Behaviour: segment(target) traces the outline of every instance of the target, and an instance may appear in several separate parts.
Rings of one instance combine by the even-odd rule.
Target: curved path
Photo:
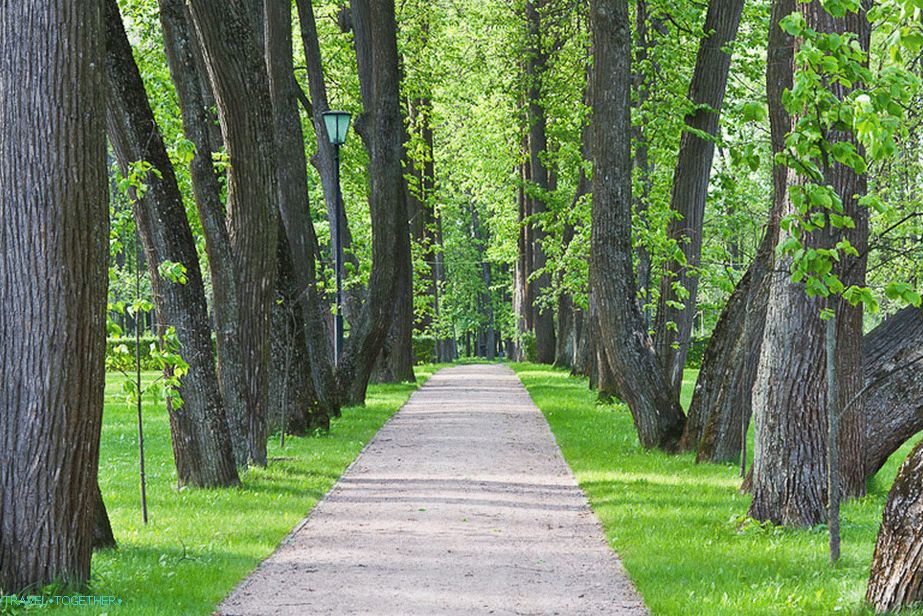
[[[543,416],[511,369],[498,365],[473,365],[442,369],[420,388],[380,432],[304,522],[218,608],[226,616],[260,615],[357,614],[394,615],[470,614],[603,615],[647,613],[561,455]]]

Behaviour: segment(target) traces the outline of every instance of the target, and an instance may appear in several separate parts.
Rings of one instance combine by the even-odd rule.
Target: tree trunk
[[[356,128],[369,150],[370,208],[372,228],[372,266],[368,288],[368,298],[347,342],[337,370],[338,383],[345,404],[363,404],[372,367],[385,341],[392,319],[392,292],[402,275],[403,268],[410,267],[409,236],[406,217],[402,163],[403,157],[403,121],[401,117],[399,92],[400,76],[398,64],[394,2],[390,0],[372,3],[367,0],[351,0],[351,10],[364,111],[356,123]]]
[[[592,184],[593,197],[590,278],[598,309],[601,341],[612,367],[619,394],[631,411],[642,446],[673,450],[682,434],[684,417],[676,396],[672,395],[654,352],[637,298],[632,258],[631,225],[630,88],[630,27],[626,3],[615,0],[592,0],[590,17],[593,36],[594,64],[592,72],[593,112],[590,141],[594,170]]]
[[[749,348],[745,341],[746,304],[751,287],[752,271],[757,264],[756,259],[738,283],[724,307],[705,350],[689,409],[680,449],[699,451],[699,456],[711,461],[712,455],[702,456],[702,439],[708,426],[714,426],[711,441],[724,441],[725,436],[723,428],[732,422],[731,416],[742,410],[735,395],[735,379],[746,378],[741,373],[740,363]],[[739,437],[738,446],[732,453],[733,460],[739,452]],[[716,420],[716,415],[723,416]]]
[[[570,374],[573,376],[588,376],[589,362],[589,345],[587,331],[588,327],[587,322],[586,312],[582,310],[575,310],[574,315],[575,347],[574,364]]]
[[[866,476],[870,477],[879,471],[891,455],[909,439],[923,430],[923,372],[920,361],[923,356],[923,308],[905,308],[887,319],[866,335],[863,341],[863,359],[865,384],[864,403],[865,413],[868,419],[865,459]]]
[[[347,267],[355,271],[359,271],[359,263],[352,249],[352,238],[344,208],[340,213],[339,221],[336,214],[336,198],[337,192],[334,155],[334,148],[327,136],[323,114],[330,109],[324,77],[322,60],[315,19],[311,0],[296,0],[301,36],[305,55],[309,92],[312,104],[311,112],[318,150],[311,162],[318,172],[321,180],[328,217],[332,229],[339,224],[344,261]],[[344,319],[351,324],[358,318],[364,299],[363,289],[358,285],[347,285],[344,289]],[[330,267],[335,268],[332,249]]]
[[[227,486],[239,483],[232,450],[228,423],[220,393],[210,334],[211,330],[197,252],[173,168],[151,109],[115,0],[104,0],[106,25],[107,113],[108,135],[123,175],[127,176],[133,163],[143,161],[150,163],[155,171],[143,178],[147,189],[132,205],[136,226],[143,245],[156,306],[159,332],[166,327],[174,327],[182,356],[190,368],[181,380],[180,395],[184,404],[175,406],[170,418],[178,485]],[[168,260],[186,267],[184,285],[160,275],[159,266]]]
[[[889,493],[875,547],[866,599],[877,612],[896,611],[923,601],[923,443],[918,443],[903,464]]]
[[[650,160],[647,133],[643,124],[633,125],[634,153],[633,163],[640,177],[640,194],[634,194],[634,213],[641,224],[646,224],[646,213],[649,205],[654,167]],[[639,65],[646,63],[654,43],[651,36],[651,29],[664,32],[664,27],[660,20],[650,15],[647,0],[637,0],[635,16],[636,59]],[[642,242],[638,242],[636,246],[638,287],[640,296],[646,305],[651,302],[651,255],[647,246]],[[656,87],[656,76],[660,66],[654,61],[649,74],[636,69],[633,85],[637,107],[643,107],[648,100],[651,89]],[[645,308],[644,315],[647,322],[651,320],[650,309]]]
[[[83,0],[41,0],[5,3],[0,13],[0,200],[0,333],[0,436],[0,588],[8,594],[32,591],[54,581],[82,585],[89,579],[104,387],[105,329],[108,250],[107,172],[104,115],[104,35],[101,3]]]
[[[240,313],[239,336],[247,342],[242,357],[246,382],[248,454],[255,464],[265,465],[267,432],[269,329],[274,288],[277,229],[275,143],[271,101],[267,75],[255,34],[244,1],[190,0],[189,7],[204,53],[206,63],[218,106],[223,136],[230,164],[227,205],[231,247],[235,258]]]
[[[671,210],[679,216],[670,220],[668,236],[677,241],[686,263],[673,259],[666,261],[661,279],[659,300],[655,326],[655,348],[673,392],[678,397],[682,386],[683,374],[695,317],[698,278],[697,271],[701,261],[702,235],[708,186],[714,153],[714,141],[700,136],[704,133],[712,137],[717,135],[721,110],[725,94],[731,58],[725,49],[736,37],[745,0],[710,0],[704,27],[705,37],[701,40],[688,97],[694,107],[684,119],[688,129],[682,133],[679,152],[673,178]],[[689,294],[685,297],[677,291],[676,285],[681,285]],[[667,326],[675,322],[676,329]]]
[[[329,425],[329,417],[319,404],[314,389],[305,336],[305,330],[301,307],[297,298],[298,289],[294,281],[292,259],[283,230],[278,247],[277,297],[273,305],[271,339],[270,368],[270,408],[268,420],[269,433],[284,429],[289,434],[302,435],[314,428],[326,429]]]
[[[547,69],[548,54],[543,47],[541,39],[542,26],[540,13],[545,5],[545,0],[526,0],[525,7],[529,33],[529,46],[526,70],[529,132],[528,136],[531,183],[530,190],[537,193],[526,196],[531,203],[531,215],[540,215],[547,211],[546,194],[550,188],[549,172],[543,160],[547,148],[546,121],[545,111],[541,100],[544,75]],[[546,257],[542,244],[546,235],[541,222],[530,222],[532,261],[530,273],[542,270],[532,285],[530,302],[526,307],[531,311],[535,336],[536,362],[552,364],[555,358],[554,310],[550,307],[541,305],[540,298],[551,286],[550,275],[545,271]]]
[[[778,240],[780,216],[785,204],[787,185],[787,171],[783,165],[774,165],[772,203],[765,233],[754,260],[725,306],[709,342],[697,381],[689,411],[684,442],[685,448],[698,450],[697,461],[721,462],[737,459],[742,450],[741,438],[747,426],[752,407],[752,395],[763,338],[770,279],[768,275],[775,266],[775,247]],[[773,155],[783,150],[786,136],[791,129],[791,119],[782,103],[783,92],[793,86],[793,39],[775,25],[780,17],[794,10],[793,4],[786,2],[776,7],[768,34],[766,85],[770,124],[770,138]]]
[[[408,240],[405,267],[401,267],[400,278],[392,292],[393,304],[392,321],[386,342],[378,358],[371,379],[379,383],[392,383],[415,382],[413,346],[414,312],[414,274],[410,251],[411,235],[415,238],[423,233],[417,229],[423,208],[409,186],[404,190]],[[415,168],[404,147],[405,166],[408,170]],[[405,135],[404,141],[409,142],[409,136]]]
[[[574,365],[575,345],[574,314],[573,302],[569,294],[563,293],[558,295],[557,308],[557,328],[555,357],[554,366],[564,368],[570,368]]]
[[[99,487],[97,483],[94,510],[94,514],[92,544],[92,550],[97,551],[112,549],[117,547],[106,507]]]
[[[179,102],[185,135],[194,145],[196,150],[190,165],[193,193],[203,233],[212,284],[212,310],[215,326],[219,383],[229,427],[232,448],[237,466],[245,467],[249,456],[247,442],[248,421],[247,417],[246,386],[239,328],[240,314],[236,271],[221,196],[221,188],[212,161],[212,153],[221,150],[220,134],[215,139],[213,119],[207,111],[211,106],[205,93],[210,92],[207,76],[202,72],[200,53],[188,12],[182,0],[159,0],[160,13],[166,57]]]
[[[820,319],[821,301],[807,296],[803,285],[792,282],[788,271],[791,261],[787,258],[778,263],[771,277],[763,344],[753,394],[754,419],[756,430],[752,487],[754,496],[749,513],[755,518],[793,526],[812,526],[826,520],[827,434],[828,426],[824,356],[824,326]],[[837,309],[838,328],[836,333],[838,409],[857,393],[861,385],[856,376],[861,364],[861,309]],[[838,435],[842,492],[847,495],[858,494],[864,490],[864,415],[860,412],[843,419]],[[867,220],[854,195],[864,193],[864,181],[838,165],[827,170],[825,179],[836,189],[843,202],[845,212],[854,218],[857,228],[848,235],[861,254],[867,242]],[[818,2],[798,6],[809,26],[820,32],[858,31],[863,45],[867,44],[867,20],[854,15],[846,19],[833,19]],[[824,230],[805,235],[805,246],[814,248],[832,246],[838,238]],[[786,0],[776,0],[773,23],[793,10]],[[862,261],[844,283],[848,285],[864,279],[865,266]],[[801,180],[789,169],[787,187]],[[787,195],[782,216],[793,210]],[[847,257],[839,267],[849,268],[855,261]],[[843,134],[833,137],[840,139],[852,138]]]
[[[320,408],[333,416],[339,412],[335,383],[332,350],[324,320],[325,308],[316,287],[317,277],[314,256],[318,251],[318,242],[311,219],[308,198],[307,168],[300,117],[298,111],[293,70],[290,3],[265,0],[266,37],[265,57],[273,108],[278,179],[278,204],[292,262],[292,280],[295,300],[300,306],[310,360],[311,373]]]
[[[483,289],[478,298],[478,302],[485,321],[482,325],[482,331],[484,339],[484,352],[482,356],[489,360],[494,361],[496,354],[496,341],[492,294],[491,290],[492,284],[492,276],[491,265],[487,259],[487,250],[490,241],[489,230],[482,223],[478,212],[477,205],[472,202],[471,211],[472,238],[477,248]]]

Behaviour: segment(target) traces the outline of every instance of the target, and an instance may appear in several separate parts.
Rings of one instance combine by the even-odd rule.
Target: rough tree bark
[[[249,457],[247,442],[248,421],[247,417],[246,384],[242,355],[242,340],[239,334],[240,313],[236,270],[222,201],[220,184],[212,162],[212,154],[221,148],[220,132],[215,137],[212,117],[208,111],[210,104],[205,92],[210,92],[207,76],[203,72],[201,55],[184,0],[159,0],[160,13],[166,57],[179,102],[185,135],[194,145],[196,150],[190,165],[193,193],[204,237],[212,286],[212,310],[215,326],[219,382],[236,463],[241,467],[245,466]]]
[[[302,312],[297,296],[299,290],[295,282],[292,260],[283,231],[278,244],[277,298],[273,305],[271,339],[270,368],[270,409],[268,419],[269,432],[280,430],[284,427],[287,433],[299,435],[304,434],[310,429],[320,428],[326,430],[329,426],[329,416],[318,402],[313,383]]]
[[[772,201],[767,226],[756,256],[724,308],[707,347],[690,406],[683,441],[684,448],[697,450],[697,461],[721,462],[737,459],[741,451],[741,437],[751,413],[753,387],[762,343],[770,279],[768,275],[775,265],[775,247],[778,240],[780,216],[785,203],[787,187],[787,171],[783,165],[774,165]],[[782,93],[793,86],[793,38],[776,25],[779,19],[794,10],[794,5],[787,1],[774,5],[768,32],[766,86],[770,125],[770,139],[773,156],[784,148],[785,138],[791,129],[791,118],[782,104]]]
[[[270,92],[264,62],[244,0],[190,0],[189,9],[199,37],[218,106],[223,138],[230,163],[227,205],[230,241],[235,261],[240,314],[239,335],[246,343],[242,357],[246,381],[248,455],[255,464],[266,465],[266,422],[268,399],[269,329],[274,288],[277,229],[275,143]]]
[[[593,0],[589,6],[594,54],[592,77],[593,99],[590,144],[594,170],[592,183],[593,205],[590,273],[591,285],[597,301],[601,339],[615,376],[618,392],[631,411],[642,446],[673,450],[683,431],[684,415],[664,378],[652,346],[638,301],[632,259],[631,225],[630,88],[630,25],[626,3],[615,0]]]
[[[640,193],[633,195],[635,216],[643,222],[649,203],[654,167],[650,159],[647,133],[642,122],[633,126],[634,151],[633,164],[640,177]],[[666,29],[662,21],[650,14],[647,0],[637,0],[635,14],[635,58],[638,64],[646,63],[655,44],[653,36],[655,32],[665,35]],[[637,272],[639,293],[645,303],[650,302],[651,292],[651,255],[647,246],[639,241],[636,250],[638,262]],[[648,73],[637,68],[634,73],[633,86],[637,107],[642,107],[648,99],[651,89],[656,88],[656,78],[660,66],[654,61]],[[645,309],[645,318],[650,321],[650,309]]]
[[[307,163],[295,89],[298,87],[293,76],[291,17],[291,3],[265,0],[265,58],[272,102],[276,142],[276,157],[278,176],[278,202],[293,268],[291,272],[296,301],[301,309],[312,377],[320,408],[332,415],[338,415],[339,409],[336,393],[332,351],[324,319],[326,311],[316,286],[317,275],[314,256],[318,251],[318,242],[311,219],[308,198]]]
[[[547,149],[546,118],[542,97],[544,74],[547,70],[548,54],[543,47],[541,38],[542,26],[541,12],[546,0],[527,0],[525,4],[526,17],[528,24],[528,44],[526,70],[529,132],[528,130],[530,181],[530,189],[527,198],[531,203],[530,215],[542,215],[547,209],[545,193],[550,190],[549,171],[543,159]],[[542,243],[546,235],[542,222],[530,222],[531,232],[531,246],[532,260],[530,273],[542,270],[531,286],[532,301],[525,308],[532,311],[532,326],[535,336],[536,361],[540,363],[553,364],[555,357],[554,309],[549,306],[542,306],[537,300],[551,285],[550,275],[545,271],[546,257]]]
[[[375,382],[388,383],[415,382],[413,344],[414,318],[414,272],[411,254],[407,252],[408,266],[401,269],[399,279],[393,291],[393,316],[388,336],[376,363],[371,379]],[[423,235],[419,228],[424,209],[417,196],[409,185],[405,185],[405,218],[407,222],[408,251],[412,242]],[[406,146],[404,150],[404,168],[413,173],[416,167]],[[405,145],[410,143],[409,130],[404,136]]]
[[[344,404],[363,404],[373,365],[385,341],[393,313],[391,293],[401,275],[402,268],[410,267],[409,236],[405,211],[404,182],[402,165],[403,153],[403,122],[400,110],[398,62],[394,0],[374,2],[367,0],[351,0],[351,11],[364,111],[356,123],[356,128],[369,150],[370,208],[372,228],[372,269],[370,275],[367,300],[347,342],[338,366],[337,377]]]
[[[885,507],[873,557],[866,599],[878,612],[895,611],[923,601],[923,443],[918,443],[902,466],[889,493]]]
[[[211,340],[211,330],[197,252],[174,171],[152,112],[122,21],[116,0],[104,0],[106,26],[107,132],[122,173],[127,176],[133,162],[146,161],[157,171],[146,176],[143,196],[131,205],[148,266],[160,333],[167,327],[175,328],[181,355],[190,367],[179,389],[184,404],[174,407],[169,416],[178,484],[210,487],[236,485],[239,481],[235,466],[227,420],[220,393]],[[159,266],[168,260],[186,267],[186,284],[174,282],[161,276]]]
[[[819,315],[824,302],[807,296],[802,284],[792,283],[788,272],[790,259],[781,259],[771,277],[762,350],[753,391],[753,409],[756,432],[752,486],[754,496],[749,513],[755,518],[793,526],[812,526],[826,520],[827,431],[826,384],[824,369],[824,327]],[[836,370],[841,408],[861,387],[861,309],[840,309],[838,313]],[[864,491],[864,414],[859,411],[844,419],[839,432],[842,490],[846,496]],[[838,165],[825,170],[826,179],[837,191],[844,204],[844,211],[856,220],[856,228],[848,235],[861,254],[867,242],[867,221],[863,208],[857,205],[855,195],[864,193],[864,179]],[[833,19],[818,2],[798,6],[809,26],[820,32],[859,32],[862,43],[867,44],[868,21],[853,14],[845,19]],[[848,286],[864,279],[864,259],[853,267],[855,259],[845,258],[840,270]],[[806,235],[805,244],[809,247],[832,246],[837,237],[823,230]],[[774,16],[785,15],[790,7],[774,6]],[[800,181],[790,169],[787,187]],[[782,215],[791,211],[792,205],[787,195]],[[841,134],[831,138],[848,139],[851,135]],[[776,5],[781,5],[788,0],[777,0]]]
[[[688,129],[682,133],[679,152],[673,178],[671,209],[678,216],[669,221],[668,236],[678,242],[686,263],[673,259],[666,262],[660,285],[660,293],[655,324],[655,349],[675,395],[679,396],[695,316],[698,278],[696,271],[700,264],[705,207],[714,150],[714,140],[701,137],[702,132],[712,137],[716,136],[729,73],[731,58],[724,48],[735,39],[740,21],[744,0],[710,0],[704,26],[705,35],[700,43],[688,97],[694,106],[684,120]],[[678,283],[689,293],[684,299],[675,288]],[[676,324],[676,330],[666,325],[671,322]]]
[[[40,0],[5,3],[0,11],[0,204],[0,379],[0,565],[0,588],[7,593],[21,593],[58,580],[82,586],[89,578],[103,400],[108,246],[107,174],[104,115],[104,35],[101,2],[84,0]]]
[[[863,395],[865,412],[868,422],[865,457],[866,476],[870,477],[879,471],[891,455],[908,440],[923,429],[923,362],[919,362],[923,354],[923,308],[905,308],[887,319],[866,335],[863,341],[864,380],[867,388]]]

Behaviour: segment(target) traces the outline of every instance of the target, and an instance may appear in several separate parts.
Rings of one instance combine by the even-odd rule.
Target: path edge
[[[591,501],[578,480],[559,443],[552,427],[544,411],[535,401],[516,369],[512,367],[510,363],[504,362],[503,365],[512,371],[532,404],[539,412],[549,431],[557,453],[571,477],[576,487],[583,497],[592,516],[594,524],[599,528],[610,555],[614,560],[617,568],[629,583],[632,590],[639,600],[641,606],[648,614],[652,613],[630,572],[625,565],[620,554],[610,541],[603,524]]]
[[[297,523],[278,543],[272,551],[260,560],[254,568],[248,571],[242,579],[215,605],[213,614],[217,616],[233,616],[226,613],[222,608],[227,600],[249,586],[248,580],[264,565],[266,561],[286,546],[290,544],[295,535],[310,521],[321,504],[325,502],[339,488],[342,479],[357,463],[360,457],[376,442],[381,432],[410,402],[413,396],[431,382],[436,375],[451,366],[444,366],[434,372],[414,390],[410,394],[397,410],[388,417],[375,433],[343,470],[332,486],[314,504],[302,520]]]

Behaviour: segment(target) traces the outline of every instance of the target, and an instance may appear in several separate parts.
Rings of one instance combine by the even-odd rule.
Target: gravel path
[[[564,461],[544,418],[512,370],[498,365],[473,365],[442,369],[414,394],[402,410],[391,419],[304,522],[218,607],[224,616],[346,614],[402,615],[467,614],[603,615],[648,614]]]

